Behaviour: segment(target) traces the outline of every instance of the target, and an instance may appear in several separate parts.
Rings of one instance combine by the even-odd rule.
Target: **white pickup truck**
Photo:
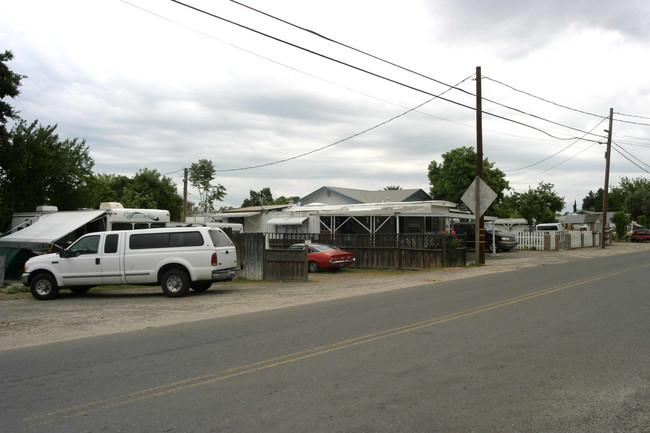
[[[164,293],[171,297],[185,296],[190,288],[199,292],[209,289],[214,281],[228,281],[233,279],[238,271],[235,247],[230,239],[221,229],[206,227],[192,227],[98,232],[84,235],[66,249],[59,248],[59,252],[30,258],[25,265],[22,281],[36,299],[47,300],[56,298],[60,288],[67,288],[78,294],[87,292],[91,287],[102,285],[145,285],[160,284]]]

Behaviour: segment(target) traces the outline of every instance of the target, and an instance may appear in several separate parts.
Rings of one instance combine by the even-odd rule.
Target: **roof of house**
[[[333,187],[324,186],[302,198],[300,202],[309,202],[310,199],[323,191],[329,191],[349,200],[352,203],[370,203],[393,202],[422,201],[431,200],[431,197],[421,189],[380,190],[376,191],[347,188]]]

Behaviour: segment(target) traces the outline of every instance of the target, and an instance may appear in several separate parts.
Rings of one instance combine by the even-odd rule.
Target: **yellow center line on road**
[[[199,376],[110,398],[26,418],[24,422],[36,422],[26,427],[29,429],[53,423],[57,421],[86,415],[90,413],[109,409],[190,389],[292,363],[386,338],[415,331],[424,328],[490,311],[553,293],[607,278],[627,272],[649,266],[645,264],[626,268],[560,285],[458,312],[354,338],[245,365],[209,374]],[[39,422],[46,418],[50,419]]]

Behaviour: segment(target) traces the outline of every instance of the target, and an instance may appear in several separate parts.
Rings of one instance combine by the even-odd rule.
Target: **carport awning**
[[[208,215],[211,217],[216,219],[229,218],[244,218],[258,215],[262,212],[258,212],[252,211],[250,212],[233,212],[215,213]]]
[[[267,221],[267,224],[272,225],[301,225],[304,221],[308,219],[308,217],[285,217],[283,218],[272,218]]]
[[[0,246],[19,248],[25,248],[46,251],[52,243],[64,237],[70,233],[90,222],[95,220],[107,213],[107,210],[90,210],[88,211],[64,211],[45,214],[33,224],[21,230],[0,238]]]

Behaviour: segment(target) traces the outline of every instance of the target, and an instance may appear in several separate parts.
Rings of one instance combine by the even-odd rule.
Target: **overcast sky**
[[[60,139],[85,138],[97,172],[132,176],[141,168],[155,169],[173,179],[182,191],[182,170],[201,159],[211,159],[219,172],[216,181],[228,189],[223,205],[239,206],[251,191],[270,187],[274,196],[305,196],[323,185],[376,190],[392,185],[429,191],[428,164],[449,150],[462,146],[476,147],[475,74],[477,65],[482,69],[483,115],[484,156],[506,173],[513,191],[522,192],[542,182],[552,183],[567,203],[567,210],[604,184],[605,160],[606,116],[615,109],[610,185],[617,185],[622,177],[647,177],[650,170],[650,3],[646,0],[601,1],[597,0],[494,1],[274,0],[241,0],[247,5],[418,73],[410,73],[260,14],[228,0],[186,0],[189,5],[250,28],[244,28],[171,1],[157,0],[24,0],[3,2],[0,18],[0,50],[13,50],[12,71],[26,76],[19,97],[11,102],[25,120],[56,126]],[[195,190],[189,200],[199,202]],[[248,29],[271,35],[274,40]],[[430,100],[446,91],[442,99]]]

